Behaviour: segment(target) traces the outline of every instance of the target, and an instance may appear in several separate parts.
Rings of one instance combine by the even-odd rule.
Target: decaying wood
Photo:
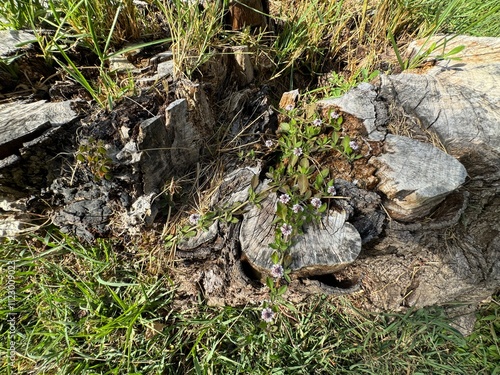
[[[72,109],[70,101],[54,103],[48,103],[44,100],[30,103],[21,103],[17,102],[0,105],[0,159],[5,158],[12,154],[17,153],[19,149],[23,147],[23,143],[33,140],[41,135],[52,127],[55,127],[70,123],[76,119],[77,115]]]
[[[283,93],[279,103],[279,108],[284,109],[295,108],[297,101],[299,97],[299,91],[298,89]]]
[[[240,30],[246,27],[253,27],[265,29],[267,22],[265,14],[268,14],[268,0],[237,0],[239,1],[234,1],[229,4],[230,22],[232,30]]]
[[[30,41],[34,40],[34,35],[28,32],[20,30],[0,30],[0,57],[6,57],[21,49],[18,47],[16,45]]]
[[[463,165],[454,158],[431,145],[408,138],[389,134],[385,140],[384,152],[381,156],[370,158],[370,162],[378,167],[376,174],[380,181],[377,189],[384,193],[386,198],[384,204],[393,219],[409,222],[428,215],[445,197],[464,183],[467,173]]]
[[[459,36],[446,43],[446,52],[462,44],[465,48],[460,54],[452,56],[460,60],[441,60],[423,74],[411,72],[388,76],[382,76],[381,93],[384,97],[397,102],[407,114],[417,117],[422,126],[437,133],[450,152],[472,144],[480,145],[485,144],[500,152],[500,133],[497,126],[500,120],[500,38],[480,38]],[[426,47],[421,47],[424,41],[419,41],[412,46],[413,51],[426,50]],[[438,41],[442,38],[435,37],[427,42],[427,46]],[[431,57],[443,53],[442,48],[438,48]]]
[[[295,276],[299,277],[332,273],[346,266],[356,259],[361,249],[361,237],[354,227],[346,221],[345,213],[335,212],[330,212],[321,219],[319,224],[312,223],[304,226],[304,234],[297,236],[296,241],[289,249],[290,262],[289,266]],[[272,265],[271,256],[274,251],[268,244],[274,241],[275,231],[274,221],[277,198],[276,194],[272,193],[261,203],[261,207],[252,207],[244,216],[240,232],[240,240],[242,251],[245,257],[254,268],[260,272],[265,274]],[[262,185],[261,189],[266,189],[266,184]]]

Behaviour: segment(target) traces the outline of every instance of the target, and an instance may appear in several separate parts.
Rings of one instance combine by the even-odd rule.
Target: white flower
[[[301,156],[303,152],[302,148],[298,147],[296,148],[294,148],[293,153],[293,154],[297,156]]]
[[[284,223],[281,227],[280,229],[282,233],[284,236],[288,236],[292,234],[292,230],[293,230],[292,226],[286,223]]]
[[[294,110],[292,109],[294,108],[293,104],[289,104],[285,106],[285,110],[288,111]]]
[[[273,319],[275,314],[274,313],[271,308],[267,307],[269,308],[264,308],[261,313],[261,317],[265,322],[270,323]]]
[[[336,188],[333,186],[329,186],[327,190],[328,192],[328,194],[332,195],[336,195],[337,191],[336,193]]]
[[[265,145],[265,146],[269,148],[273,147],[274,144],[272,140],[266,140]]]
[[[330,117],[333,119],[337,119],[341,116],[335,111],[333,111],[330,113]]]
[[[311,205],[317,209],[318,208],[322,205],[322,203],[320,198],[312,198],[311,201]]]
[[[290,196],[287,194],[283,194],[279,197],[279,201],[284,204],[287,204],[290,200]]]
[[[313,125],[318,127],[322,125],[322,120],[318,118],[316,119],[312,122]]]
[[[299,204],[294,204],[292,208],[293,212],[296,213],[302,212],[305,209]]]
[[[353,140],[349,142],[349,145],[351,149],[355,151],[359,149],[359,146],[357,142]]]
[[[283,267],[279,264],[273,264],[271,267],[270,272],[272,277],[276,278],[280,278],[283,277],[284,273],[284,271]]]
[[[191,214],[189,218],[189,222],[193,225],[197,225],[201,217],[199,214]]]

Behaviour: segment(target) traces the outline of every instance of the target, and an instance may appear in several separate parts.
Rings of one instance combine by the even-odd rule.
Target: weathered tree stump
[[[331,211],[322,217],[320,223],[311,223],[304,228],[304,234],[297,237],[295,242],[289,250],[290,266],[294,276],[301,277],[333,273],[345,267],[356,259],[361,249],[361,238],[354,226],[346,221],[346,213]],[[261,204],[260,208],[252,207],[244,216],[240,231],[240,239],[242,251],[245,257],[254,268],[263,274],[267,273],[272,264],[271,254],[275,251],[267,245],[274,241],[275,229],[272,223],[275,217],[277,194],[270,194]],[[265,183],[261,189],[265,189]]]

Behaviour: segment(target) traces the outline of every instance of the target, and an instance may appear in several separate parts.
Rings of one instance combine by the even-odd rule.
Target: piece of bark
[[[266,9],[266,4],[268,0],[239,0],[229,4],[230,23],[233,30],[240,30],[246,27],[254,27],[263,29],[267,26],[267,22],[265,14],[269,12]]]
[[[245,86],[251,83],[254,79],[254,71],[248,48],[248,46],[236,46],[231,48],[232,49],[236,66],[236,75],[240,86]]]
[[[201,143],[202,136],[194,125],[189,121],[188,112],[188,108],[186,99],[178,99],[169,105],[166,110],[166,124],[167,130],[173,134],[173,139],[171,153],[172,167],[176,170],[184,170],[194,165],[199,160]]]
[[[35,39],[34,35],[28,32],[20,30],[0,30],[0,57],[6,57],[13,54],[21,48],[16,46],[21,43],[25,43],[29,41],[33,41]]]
[[[388,120],[388,114],[386,104],[379,100],[378,95],[373,85],[366,83],[365,82],[350,90],[345,94],[337,98],[329,98],[321,100],[316,103],[316,107],[323,112],[333,109],[348,113],[363,121],[368,136],[371,140],[382,141],[385,137],[386,131],[385,127]]]
[[[397,136],[389,134],[386,138],[384,147],[385,151],[382,155],[370,159],[369,163],[374,164],[378,168],[376,175],[380,181],[377,189],[384,193],[387,198],[384,203],[392,218],[403,221],[411,221],[426,216],[450,193],[463,184],[467,175],[466,169],[458,160],[429,144],[420,142],[407,137]]]
[[[279,103],[279,108],[288,110],[291,109],[295,108],[299,95],[299,91],[298,89],[283,93]]]

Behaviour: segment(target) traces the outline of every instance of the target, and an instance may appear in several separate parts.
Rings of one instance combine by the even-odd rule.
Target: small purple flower
[[[293,212],[297,214],[298,213],[303,211],[305,209],[299,204],[294,204],[292,208]]]
[[[267,307],[262,310],[261,315],[262,320],[263,320],[268,323],[270,323],[273,319],[275,314],[274,313],[271,308]]]
[[[318,118],[316,119],[312,122],[313,125],[318,127],[322,125],[322,120]]]
[[[274,278],[278,278],[276,279],[282,278],[284,274],[284,270],[281,264],[273,264],[270,269],[271,275]]]
[[[312,198],[311,201],[311,205],[317,209],[322,205],[321,199],[319,198]]]
[[[353,140],[349,142],[349,145],[351,149],[355,151],[359,149],[359,146],[357,142]]]
[[[280,229],[283,235],[284,236],[288,236],[292,234],[292,230],[293,230],[292,226],[286,223],[284,223],[281,227]]]
[[[272,140],[266,140],[265,145],[265,146],[269,148],[273,147],[274,144]]]
[[[189,222],[193,225],[197,225],[201,217],[199,214],[191,214],[189,218]]]
[[[333,111],[330,113],[330,117],[335,120],[336,119],[337,119],[341,116],[335,111]]]
[[[290,196],[287,194],[283,194],[279,197],[279,201],[284,204],[287,204],[290,200]]]
[[[332,195],[336,195],[337,194],[336,189],[334,186],[329,186],[327,190],[328,194]]]
[[[285,106],[285,110],[288,111],[289,111],[293,110],[294,106],[295,105],[289,104]]]
[[[296,148],[294,148],[293,153],[293,154],[297,156],[301,156],[303,152],[302,148],[298,147]]]

